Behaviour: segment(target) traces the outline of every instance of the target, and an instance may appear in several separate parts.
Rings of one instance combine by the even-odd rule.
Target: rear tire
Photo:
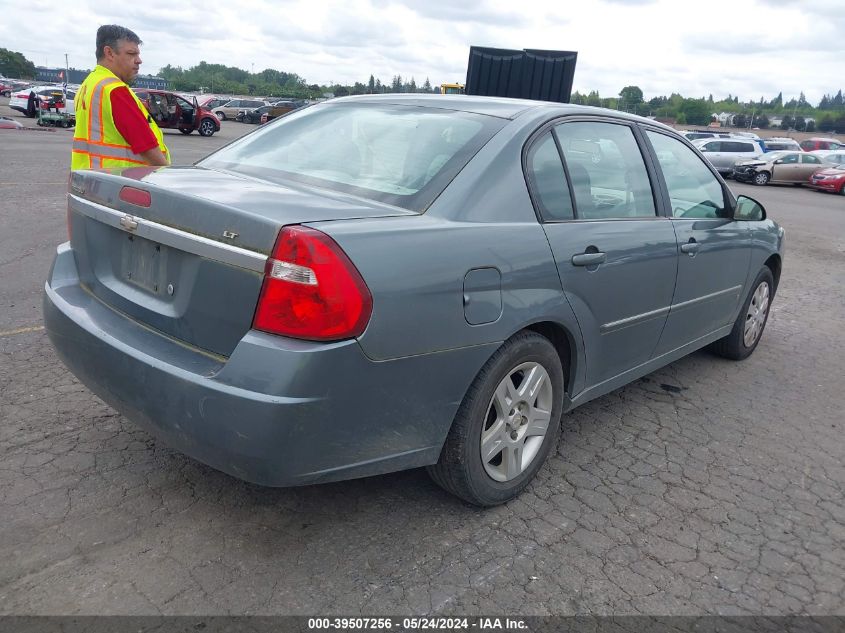
[[[761,338],[767,321],[772,299],[774,295],[774,284],[772,271],[765,265],[757,276],[746,299],[730,334],[711,345],[711,350],[718,355],[734,360],[744,360],[752,354]]]
[[[444,489],[472,504],[486,506],[501,504],[517,496],[537,473],[558,438],[564,391],[564,374],[559,355],[548,339],[534,332],[523,331],[508,339],[485,364],[470,386],[458,410],[437,463],[427,469],[433,480]]]

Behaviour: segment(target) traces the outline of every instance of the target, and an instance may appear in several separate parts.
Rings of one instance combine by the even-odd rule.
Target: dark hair
[[[103,49],[107,46],[117,50],[118,41],[125,40],[139,45],[143,43],[134,32],[127,28],[117,25],[102,25],[97,29],[96,44],[96,60],[102,60],[105,54]]]

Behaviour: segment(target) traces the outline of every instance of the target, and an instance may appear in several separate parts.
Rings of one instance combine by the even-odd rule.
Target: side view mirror
[[[785,161],[782,159],[778,159],[774,161],[774,164],[781,164]]]
[[[738,196],[736,206],[734,210],[734,220],[747,221],[761,221],[766,219],[766,213],[762,204],[752,198],[744,195]]]

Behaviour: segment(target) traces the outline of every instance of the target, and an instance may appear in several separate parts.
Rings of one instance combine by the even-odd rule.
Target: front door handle
[[[691,238],[686,244],[682,244],[680,248],[681,252],[693,255],[700,250],[700,244],[696,242],[695,238]]]
[[[601,264],[606,261],[606,254],[603,252],[589,252],[581,254],[573,255],[571,259],[572,266],[592,266]]]

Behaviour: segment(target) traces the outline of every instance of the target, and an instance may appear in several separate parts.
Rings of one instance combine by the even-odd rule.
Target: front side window
[[[223,148],[200,163],[204,167],[246,174],[273,182],[297,182],[353,194],[418,212],[422,212],[486,142],[504,125],[504,120],[496,117],[441,109],[390,105],[356,104],[326,104],[300,110]]]
[[[708,143],[704,144],[703,148],[707,151],[712,152],[725,151],[723,147],[725,144],[719,141],[708,142]]]
[[[547,132],[541,139],[533,145],[529,151],[527,159],[527,166],[528,174],[535,197],[535,201],[544,220],[551,221],[574,220],[574,213],[571,197],[563,167],[558,150],[551,132]]]
[[[671,204],[673,217],[680,218],[721,218],[730,217],[722,187],[719,181],[696,154],[680,141],[667,135],[649,130],[646,133],[653,146],[666,183]]]
[[[656,217],[656,208],[650,182],[643,158],[631,128],[626,125],[600,122],[572,122],[556,125],[555,130],[567,169],[575,201],[575,211],[578,219],[596,219],[650,217]]]
[[[786,164],[797,164],[799,161],[799,154],[785,154],[780,160],[781,163]]]

